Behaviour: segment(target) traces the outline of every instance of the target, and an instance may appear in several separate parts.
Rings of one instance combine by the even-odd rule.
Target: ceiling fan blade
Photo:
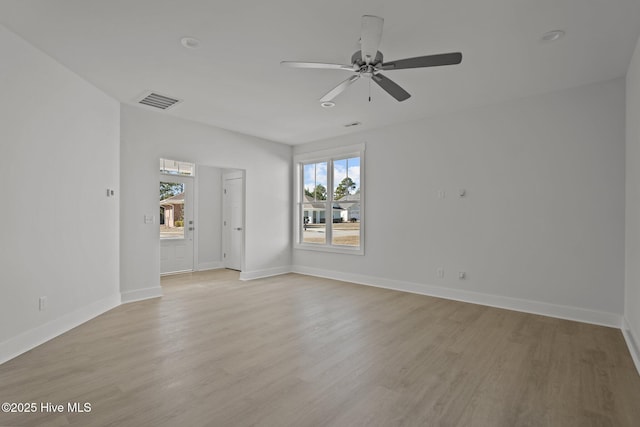
[[[391,70],[415,68],[451,65],[459,64],[462,60],[462,53],[458,52],[450,53],[431,55],[404,59],[383,63],[380,69],[385,70]]]
[[[361,38],[361,49],[362,59],[367,65],[375,59],[381,39],[384,19],[379,17],[370,15],[365,15],[362,17]]]
[[[412,96],[401,87],[390,79],[381,74],[375,74],[371,77],[378,85],[398,101],[401,102]]]
[[[327,102],[332,100],[341,93],[348,87],[353,83],[361,77],[357,74],[352,76],[340,83],[340,84],[330,91],[320,99],[320,102]]]
[[[328,63],[308,62],[286,61],[281,61],[280,65],[295,68],[301,68],[324,69],[334,69],[350,71],[354,71],[353,67],[349,65],[336,64]]]

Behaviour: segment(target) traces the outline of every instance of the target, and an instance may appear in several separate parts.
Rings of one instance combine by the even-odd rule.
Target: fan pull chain
[[[369,102],[371,102],[371,77],[369,80]]]

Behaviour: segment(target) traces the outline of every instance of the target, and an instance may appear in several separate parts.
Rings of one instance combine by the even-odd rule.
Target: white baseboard
[[[182,270],[160,273],[160,277],[176,275],[195,272],[194,271],[196,270],[191,269],[187,270]]]
[[[634,331],[630,324],[624,316],[622,322],[622,332],[624,336],[626,343],[635,365],[635,366],[640,376],[640,335],[634,332]]]
[[[209,270],[220,269],[224,268],[224,263],[220,261],[216,261],[214,262],[199,263],[196,271],[204,271]]]
[[[241,272],[239,279],[243,281],[252,280],[260,278],[270,277],[285,274],[292,272],[291,266],[285,266],[281,267],[278,267],[261,270],[258,270],[246,272]]]
[[[122,303],[129,303],[153,298],[162,297],[162,291],[161,287],[151,287],[122,293]]]
[[[620,328],[621,324],[621,316],[618,314],[598,311],[581,308],[515,298],[481,293],[464,290],[447,288],[418,283],[394,280],[356,274],[339,272],[302,266],[292,266],[292,272],[350,282],[365,285],[402,291],[453,300],[512,310],[570,320],[611,327]]]
[[[116,294],[95,302],[36,327],[0,343],[0,364],[16,357],[82,324],[120,305],[121,301],[121,294]]]

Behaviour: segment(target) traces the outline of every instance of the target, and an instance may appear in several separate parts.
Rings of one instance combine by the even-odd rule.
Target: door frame
[[[245,170],[229,169],[223,170],[222,182],[223,204],[222,202],[223,216],[222,214],[223,222],[222,245],[223,261],[224,268],[228,268],[224,254],[226,253],[229,246],[230,235],[226,223],[227,203],[225,195],[225,184],[227,180],[236,179],[241,179],[241,193],[242,204],[241,217],[243,232],[242,231],[240,254],[240,272],[245,271],[246,221],[246,177]]]

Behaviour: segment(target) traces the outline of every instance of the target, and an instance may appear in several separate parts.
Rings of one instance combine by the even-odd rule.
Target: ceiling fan
[[[458,52],[430,55],[385,62],[383,60],[383,54],[378,49],[382,36],[383,18],[365,14],[362,18],[361,36],[360,40],[361,50],[355,52],[352,56],[351,65],[311,62],[282,61],[281,65],[296,68],[334,69],[348,71],[354,74],[342,82],[322,97],[319,102],[326,103],[331,101],[356,81],[363,77],[370,78],[394,98],[400,102],[408,99],[411,95],[396,83],[382,74],[382,71],[388,71],[404,69],[430,67],[459,64],[462,60],[462,54]]]

